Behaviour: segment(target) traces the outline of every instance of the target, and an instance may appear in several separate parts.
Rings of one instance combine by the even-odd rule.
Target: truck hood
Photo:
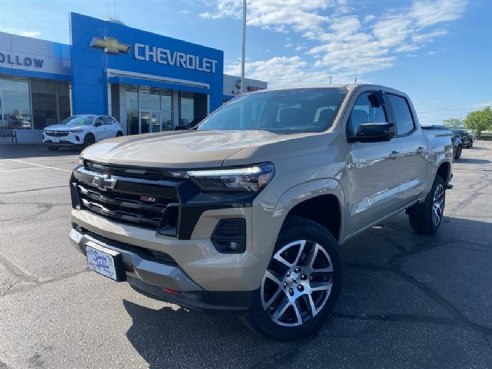
[[[86,159],[103,163],[168,168],[194,168],[217,167],[222,166],[225,160],[244,149],[272,144],[282,141],[290,140],[297,136],[305,136],[307,133],[297,134],[278,134],[267,131],[178,131],[120,137],[103,141],[89,147],[82,152],[81,156]]]

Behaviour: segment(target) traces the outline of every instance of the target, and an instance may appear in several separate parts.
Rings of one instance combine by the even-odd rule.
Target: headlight
[[[83,132],[83,130],[71,130],[68,132],[75,134],[79,134]]]
[[[273,163],[264,163],[248,167],[222,169],[202,170],[191,170],[186,172],[187,176],[191,178],[203,191],[239,191],[258,192],[264,188],[271,180],[274,176],[275,172]]]

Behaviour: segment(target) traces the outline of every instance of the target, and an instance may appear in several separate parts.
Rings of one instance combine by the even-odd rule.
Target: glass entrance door
[[[162,123],[161,122],[161,111],[155,111],[141,110],[139,113],[139,133],[149,133],[160,132]]]

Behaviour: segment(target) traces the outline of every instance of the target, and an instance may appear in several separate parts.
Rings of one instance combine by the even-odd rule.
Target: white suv
[[[113,117],[105,115],[94,115],[86,114],[84,115],[74,115],[67,118],[59,124],[47,126],[43,131],[42,136],[42,140],[49,150],[58,150],[59,147],[66,147],[79,146],[86,147],[96,142],[109,138],[123,136],[123,129],[119,122]]]

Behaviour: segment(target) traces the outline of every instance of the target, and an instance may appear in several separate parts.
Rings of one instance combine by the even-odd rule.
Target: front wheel
[[[277,241],[275,249],[264,276],[260,287],[254,294],[250,314],[245,318],[250,327],[262,334],[271,338],[282,340],[293,340],[311,335],[320,328],[321,324],[333,309],[341,291],[342,281],[342,264],[337,242],[328,230],[313,221],[298,217],[289,217],[282,228]]]
[[[416,233],[425,234],[434,234],[438,229],[442,222],[445,204],[445,184],[443,178],[438,175],[435,178],[433,185],[424,202],[415,205],[408,209],[409,220],[411,226]]]
[[[91,134],[89,133],[84,137],[83,146],[85,148],[95,143],[95,137]]]

